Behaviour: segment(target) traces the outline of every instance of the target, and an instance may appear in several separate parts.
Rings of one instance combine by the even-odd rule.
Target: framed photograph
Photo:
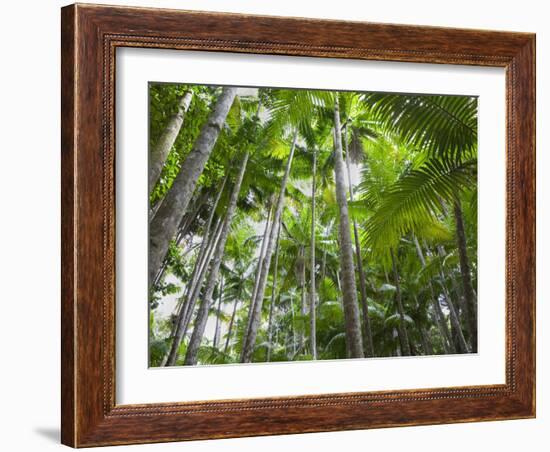
[[[535,417],[535,38],[533,34],[75,4],[62,9],[62,443],[79,447],[524,418]]]

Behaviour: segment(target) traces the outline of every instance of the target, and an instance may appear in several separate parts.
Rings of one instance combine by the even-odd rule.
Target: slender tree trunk
[[[454,304],[442,282],[441,286],[442,286],[444,297],[450,312],[450,318],[452,326],[454,329],[459,347],[455,347],[462,353],[469,353],[470,349],[467,343],[463,333],[458,314],[457,313]]]
[[[212,239],[210,235],[213,219],[227,180],[228,176],[226,175],[217,194],[212,207],[206,224],[204,228],[203,237],[193,271],[190,278],[190,282],[186,288],[185,300],[188,301],[190,296],[193,292],[202,268],[205,263],[205,258],[208,246]],[[217,230],[217,225],[215,229]]]
[[[224,348],[224,354],[228,354],[227,353],[233,330],[234,323],[238,305],[240,297],[240,289],[239,289],[237,298],[236,298],[234,302],[232,314],[229,325]]]
[[[207,243],[208,249],[198,264],[198,273],[196,277],[192,282],[190,301],[188,304],[192,309],[187,311],[185,319],[185,331],[186,331],[191,315],[192,310],[199,296],[211,262],[212,255],[216,247],[216,245],[219,239],[223,222],[222,218],[219,218],[212,237]]]
[[[186,355],[185,360],[185,365],[195,365],[197,361],[197,355],[202,339],[208,318],[208,313],[214,288],[218,275],[231,225],[236,208],[242,182],[249,158],[248,151],[244,156],[240,166],[240,170],[235,182],[228,205],[226,215],[212,261],[210,272],[205,288],[205,292],[201,301]]]
[[[427,357],[434,354],[433,349],[429,335],[425,328],[422,326],[418,326],[419,329],[421,337],[424,353]]]
[[[178,99],[177,112],[170,118],[168,123],[157,142],[151,149],[150,156],[149,181],[149,194],[152,192],[159,178],[168,155],[179,133],[183,124],[185,114],[188,109],[192,99],[193,94],[190,90]]]
[[[299,256],[301,264],[300,273],[300,292],[301,296],[300,311],[301,318],[299,324],[300,322],[301,331],[298,338],[298,348],[299,352],[304,353],[304,343],[305,323],[304,319],[307,314],[306,309],[307,299],[305,279],[306,279],[305,251],[305,247],[301,245],[300,249]]]
[[[217,349],[221,331],[221,324],[220,320],[221,310],[222,298],[224,286],[223,275],[219,284],[219,294],[216,318],[215,328],[215,332],[213,340],[213,346]]]
[[[315,271],[316,261],[315,257],[316,253],[315,246],[315,216],[316,178],[316,151],[313,149],[313,170],[311,198],[311,225],[310,248],[310,348],[313,361],[317,359],[316,322],[316,290]]]
[[[270,304],[268,322],[267,333],[268,331],[268,342],[267,340],[268,346],[266,356],[266,362],[270,362],[272,345],[272,326],[274,310],[274,301],[273,292]]]
[[[255,280],[250,303],[246,329],[244,337],[243,346],[246,342],[250,332],[253,317],[254,307],[260,281],[262,270],[264,264],[264,259],[267,245],[269,241],[270,230],[275,227],[271,223],[273,196],[270,199],[268,209],[268,213],[264,230],[256,271]]]
[[[411,354],[410,342],[408,336],[405,320],[405,315],[403,306],[402,301],[400,285],[399,278],[396,261],[393,249],[390,249],[394,279],[396,290],[396,298],[400,319],[399,326],[398,330],[402,346],[402,355],[406,356],[410,356]]]
[[[350,224],[346,192],[345,175],[342,146],[339,106],[337,95],[335,96],[334,117],[335,173],[336,196],[339,212],[340,261],[342,276],[342,285],[347,353],[349,358],[363,358],[364,354],[358,305],[355,278],[355,269],[353,259],[353,251],[350,230]]]
[[[353,219],[353,227],[357,268],[359,276],[359,284],[361,299],[362,317],[364,328],[364,339],[366,347],[366,356],[371,357],[375,356],[374,351],[374,347],[368,309],[368,301],[366,291],[365,275],[363,267],[361,250],[358,231],[357,223],[355,219]],[[348,153],[348,147],[347,124],[344,128],[345,135],[344,144],[345,142],[346,161],[350,199],[352,203],[354,200],[354,195],[352,181],[351,177],[350,160]]]
[[[183,337],[187,328],[186,320],[189,316],[189,310],[193,309],[196,301],[193,297],[197,283],[200,281],[201,286],[204,275],[203,266],[208,264],[209,258],[206,259],[209,249],[208,245],[216,238],[217,232],[211,235],[210,233],[215,213],[226,184],[228,176],[226,175],[218,192],[215,199],[203,233],[203,237],[197,258],[188,284],[187,284],[184,301],[178,315],[174,330],[172,336],[174,337],[171,348],[165,361],[165,365],[174,365],[177,358],[177,353]],[[214,247],[210,247],[210,253],[213,248]],[[215,231],[219,231],[216,226]]]
[[[174,238],[177,228],[186,212],[188,205],[196,186],[198,178],[202,173],[221,130],[235,97],[237,89],[232,87],[225,87],[217,101],[206,123],[203,127],[190,153],[183,163],[180,170],[159,209],[150,224],[149,274],[148,279],[150,287],[166,255],[170,241]]]
[[[181,342],[185,336],[203,284],[212,254],[216,247],[216,245],[219,240],[219,235],[221,231],[221,221],[219,221],[211,238],[207,243],[207,250],[201,262],[197,261],[194,267],[198,268],[198,274],[188,293],[188,298],[178,316],[175,333],[169,353],[165,366],[172,366],[176,363]]]
[[[274,262],[273,280],[269,314],[268,327],[268,344],[269,344],[267,352],[267,362],[269,362],[271,357],[272,345],[272,322],[273,318],[274,306],[276,295],[278,273],[279,251],[280,236],[281,222],[280,222],[272,227],[277,227],[277,235]]]
[[[292,355],[291,359],[295,359],[294,358],[297,352],[296,335],[295,323],[294,302],[293,297],[291,297],[290,300],[291,317],[292,321],[291,323],[292,329]]]
[[[429,285],[431,296],[431,301],[436,321],[442,340],[444,350],[446,354],[452,353],[456,353],[452,338],[439,303],[439,301],[435,294],[432,283],[430,280]],[[417,238],[413,235],[413,239],[419,259],[423,268],[425,268],[426,264],[425,258]]]
[[[269,235],[269,239],[266,250],[260,276],[257,293],[255,299],[252,304],[251,321],[249,333],[246,337],[241,356],[241,362],[251,362],[252,355],[261,318],[261,314],[263,302],[271,260],[274,249],[276,234],[275,228],[272,228]],[[292,163],[297,137],[297,132],[295,132],[282,182],[272,223],[275,225],[280,221],[284,205],[286,187],[288,180]]]
[[[472,352],[477,353],[477,313],[475,297],[472,284],[469,261],[467,254],[467,247],[464,223],[460,202],[457,200],[454,204],[454,211],[456,227],[457,240],[460,262],[460,266],[464,292],[464,311],[468,324],[470,334],[471,346]]]

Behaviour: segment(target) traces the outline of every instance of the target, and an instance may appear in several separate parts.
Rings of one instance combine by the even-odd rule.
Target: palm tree
[[[310,301],[309,305],[310,319],[310,346],[312,358],[316,361],[317,357],[316,320],[316,284],[315,273],[316,269],[315,250],[315,210],[316,182],[317,160],[316,150],[314,148],[312,153],[313,159],[313,170],[311,188],[311,228],[310,251]]]
[[[187,89],[177,98],[177,107],[176,111],[169,120],[166,126],[156,144],[151,147],[150,157],[149,180],[149,195],[157,182],[169,153],[179,133],[184,121],[185,114],[189,108],[193,95],[192,89]]]
[[[241,362],[251,362],[252,354],[256,340],[257,331],[259,326],[260,318],[271,260],[274,249],[276,234],[275,227],[272,227],[270,231],[262,266],[261,265],[258,287],[255,297],[251,302],[250,321],[250,329],[245,339],[241,356]],[[279,224],[284,204],[285,193],[297,139],[297,132],[294,132],[289,154],[287,160],[286,168],[283,177],[272,222],[273,225]]]
[[[149,232],[150,241],[149,256],[149,287],[153,283],[168,250],[169,244],[174,237],[178,226],[186,212],[188,205],[196,186],[197,181],[203,170],[215,144],[236,94],[237,88],[225,87],[217,100],[207,121],[204,125],[191,152],[187,157],[181,167],[179,173],[157,212],[150,223]]]
[[[235,182],[223,224],[213,257],[207,282],[206,281],[205,292],[201,301],[195,322],[193,332],[187,350],[185,360],[185,365],[192,365],[196,364],[197,358],[197,353],[201,343],[208,316],[208,312],[210,305],[212,296],[217,279],[231,225],[239,196],[241,185],[249,158],[249,154],[247,151],[244,155],[240,164],[240,169]]]
[[[477,107],[474,99],[452,96],[393,95],[373,93],[336,93],[327,91],[249,88],[239,91],[228,110],[192,190],[186,208],[173,214],[179,217],[150,290],[150,365],[205,364],[465,353],[476,350],[476,175],[477,155],[475,122]],[[183,188],[179,179],[220,99],[218,87],[193,87],[193,102],[162,169],[162,176],[149,199],[159,215],[166,215],[173,191]],[[151,144],[157,144],[186,87],[172,85],[156,89],[153,98],[155,116],[151,123]],[[354,170],[360,170],[360,184],[354,184]]]
[[[357,300],[357,292],[355,282],[355,270],[353,260],[353,254],[350,230],[350,224],[347,201],[345,182],[344,161],[343,163],[341,131],[339,105],[338,96],[335,96],[334,107],[334,134],[335,162],[334,169],[335,175],[336,197],[338,202],[339,214],[340,257],[342,272],[342,287],[346,325],[346,344],[349,357],[354,358],[360,358],[364,357],[363,345],[361,333]]]

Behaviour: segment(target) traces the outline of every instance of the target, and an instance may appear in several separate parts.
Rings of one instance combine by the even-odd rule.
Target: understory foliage
[[[477,98],[462,96],[417,95],[258,88],[238,88],[219,130],[208,125],[227,87],[151,83],[149,90],[149,146],[155,146],[177,113],[182,95],[193,94],[155,185],[150,188],[150,221],[162,222],[157,213],[175,218],[179,226],[174,236],[154,240],[168,240],[165,258],[149,288],[149,366],[262,362],[450,354],[477,352]],[[186,193],[177,177],[182,169],[199,173],[183,212],[161,205],[171,190],[176,199]],[[200,155],[208,157],[204,166],[194,162]]]

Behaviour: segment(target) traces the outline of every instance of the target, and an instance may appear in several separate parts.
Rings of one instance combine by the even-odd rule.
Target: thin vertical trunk
[[[229,325],[224,348],[224,354],[228,354],[227,353],[233,330],[234,323],[236,314],[241,292],[239,288],[238,295],[234,302],[232,314]]]
[[[272,227],[277,227],[277,235],[274,262],[273,278],[270,305],[268,324],[268,339],[267,362],[269,362],[271,357],[272,345],[272,324],[273,318],[274,306],[276,295],[278,273],[279,251],[280,236],[281,222],[279,224]]]
[[[290,299],[291,318],[292,320],[291,324],[292,330],[292,352],[293,350],[292,356],[293,360],[297,352],[296,338],[295,321],[294,305],[293,301],[294,301],[292,296]]]
[[[166,362],[165,366],[173,366],[176,362],[180,345],[187,331],[191,317],[201,290],[208,266],[213,252],[219,239],[219,235],[221,231],[221,220],[219,220],[210,240],[207,243],[206,247],[207,251],[203,257],[202,262],[197,261],[194,266],[199,270],[196,279],[192,284],[187,294],[187,301],[183,304],[178,316],[176,323],[176,327],[171,347]]]
[[[173,145],[180,131],[184,121],[184,116],[188,109],[192,99],[193,93],[189,90],[178,99],[176,112],[169,120],[157,142],[151,149],[150,156],[149,181],[149,194],[152,192],[159,178],[166,160]]]
[[[268,346],[266,356],[266,362],[270,362],[272,347],[272,326],[274,310],[274,301],[273,292],[270,304],[268,322],[267,330],[268,334],[268,341],[267,339]]]
[[[301,262],[300,275],[300,293],[301,295],[300,312],[301,317],[300,322],[301,331],[298,338],[299,342],[298,347],[299,352],[304,353],[304,336],[305,324],[304,319],[307,315],[306,308],[306,286],[305,281],[306,277],[305,252],[305,247],[301,245],[299,256]]]
[[[316,176],[316,151],[313,149],[313,172],[311,198],[311,226],[310,249],[310,346],[312,359],[317,360],[316,328],[316,293],[315,270],[315,216]]]
[[[462,353],[470,353],[470,348],[467,343],[463,333],[461,324],[453,302],[444,285],[442,280],[441,286],[443,290],[443,294],[448,307],[449,308],[451,324],[453,328],[456,335],[458,345],[457,349]]]
[[[456,227],[457,240],[460,262],[460,266],[464,292],[464,311],[467,322],[470,335],[471,348],[474,353],[477,352],[477,313],[475,297],[472,284],[469,261],[467,254],[467,247],[464,223],[460,202],[457,199],[454,204],[454,212]]]
[[[343,310],[344,308],[342,293],[342,288],[340,275],[340,271],[336,271],[336,280],[338,292],[338,299],[342,307]]]
[[[271,222],[273,195],[270,199],[268,207],[268,212],[261,244],[255,276],[255,280],[250,303],[246,329],[243,342],[243,348],[249,335],[253,319],[254,306],[259,287],[262,270],[264,263],[265,254],[271,230],[274,226]]]
[[[345,175],[342,146],[339,106],[338,99],[335,95],[334,118],[334,134],[335,162],[334,167],[336,191],[336,196],[339,212],[340,261],[342,276],[342,290],[344,309],[345,328],[347,353],[349,358],[364,358],[364,353],[358,305],[357,300],[357,292],[355,280],[355,269],[353,259],[353,251],[350,230],[350,224],[346,192]]]
[[[429,285],[431,296],[431,300],[437,325],[441,336],[445,354],[456,353],[456,352],[448,326],[445,320],[444,315],[439,304],[439,301],[435,294],[432,283],[430,280]],[[413,239],[419,259],[423,268],[425,268],[426,264],[425,258],[417,238],[413,235]]]
[[[363,267],[361,250],[358,231],[357,223],[355,219],[353,219],[353,227],[355,246],[355,251],[357,267],[359,278],[359,284],[361,299],[362,317],[364,328],[364,339],[366,347],[366,357],[374,357],[374,347],[368,309],[368,301],[366,291],[366,279]],[[346,158],[345,160],[347,168],[348,181],[350,200],[352,203],[354,200],[354,194],[351,176],[350,161],[348,150],[348,146],[347,125],[344,127],[345,137],[344,141],[345,145]]]
[[[212,239],[208,243],[208,250],[199,264],[198,262],[199,267],[197,276],[191,288],[190,295],[183,323],[183,337],[185,336],[194,308],[198,299],[211,262],[211,259],[217,243],[219,239],[223,222],[221,218],[220,218],[217,223]]]
[[[430,338],[428,333],[424,327],[419,325],[418,328],[419,329],[422,342],[423,349],[426,356],[429,356],[434,354],[433,349]]]
[[[271,259],[274,249],[276,234],[275,228],[272,228],[269,235],[269,240],[264,258],[264,263],[262,267],[258,287],[255,299],[252,305],[253,309],[250,314],[252,316],[249,333],[246,337],[241,356],[241,362],[251,362],[252,355],[261,318],[261,314],[264,296],[267,282],[267,278],[270,268]],[[295,132],[282,182],[272,223],[275,225],[280,221],[284,205],[286,187],[288,180],[294,154],[297,137],[297,132]]]
[[[205,262],[204,258],[206,254],[208,245],[211,240],[210,233],[212,224],[220,199],[225,187],[229,175],[226,175],[217,194],[212,207],[206,224],[204,228],[203,237],[197,258],[190,280],[190,284],[188,284],[188,293],[186,297],[187,301],[189,298],[189,294],[193,293],[201,269]]]
[[[394,283],[396,288],[396,298],[400,320],[398,330],[399,335],[402,346],[402,355],[407,356],[411,356],[411,350],[405,321],[405,317],[404,308],[402,302],[401,292],[399,278],[396,261],[393,249],[390,249],[394,279]]]
[[[221,324],[220,320],[221,310],[222,298],[224,287],[223,275],[219,284],[219,293],[217,310],[216,315],[215,332],[213,340],[213,347],[217,348],[221,332]]]
[[[185,360],[185,365],[194,365],[197,361],[197,355],[202,339],[208,317],[208,312],[214,287],[218,277],[219,270],[223,256],[227,239],[229,235],[231,223],[235,212],[242,182],[249,158],[248,151],[244,156],[241,163],[239,173],[236,179],[227,209],[226,215],[212,261],[211,267],[208,279],[205,286],[205,292],[201,301],[186,355]]]
[[[185,160],[172,186],[166,195],[159,209],[150,223],[149,238],[149,272],[148,281],[150,287],[160,268],[168,250],[170,241],[175,237],[177,228],[186,212],[190,200],[196,187],[197,182],[209,158],[235,97],[237,89],[233,87],[225,87],[216,102],[214,107],[202,129],[190,153]]]

